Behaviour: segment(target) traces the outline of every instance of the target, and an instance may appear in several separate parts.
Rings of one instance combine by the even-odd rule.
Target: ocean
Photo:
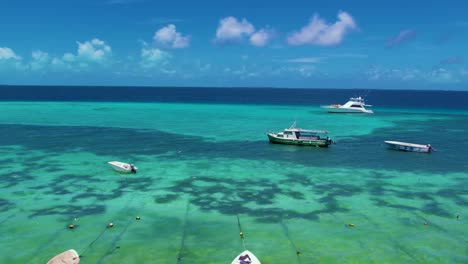
[[[115,264],[168,263],[229,263],[246,248],[254,253],[262,263],[468,263],[468,91],[432,91],[246,88],[0,86],[0,224],[0,263],[45,263],[57,253],[73,248],[81,255],[81,263]],[[265,132],[283,130],[295,121],[300,128],[326,130],[336,143],[327,148],[304,147],[270,144]],[[327,114],[319,105],[343,103],[355,95],[365,96],[375,115]],[[436,151],[430,154],[394,151],[383,146],[386,139],[432,145]],[[119,174],[106,163],[113,160],[134,163],[138,168],[137,174]]]

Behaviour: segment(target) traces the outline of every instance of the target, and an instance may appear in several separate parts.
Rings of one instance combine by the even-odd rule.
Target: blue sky
[[[283,1],[228,0],[206,1],[94,0],[44,1],[2,0],[0,6],[0,84],[75,85],[208,86],[251,87],[354,88],[468,90],[468,1],[358,1],[319,0],[299,1],[295,0]]]

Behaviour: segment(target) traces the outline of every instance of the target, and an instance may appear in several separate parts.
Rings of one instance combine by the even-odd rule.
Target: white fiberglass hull
[[[71,249],[66,251],[61,253],[62,254],[57,255],[48,261],[47,264],[78,264],[80,263],[80,259],[78,254],[75,250]]]
[[[372,110],[360,109],[353,108],[337,107],[323,107],[326,108],[329,113],[366,113],[370,114],[374,112]]]
[[[403,151],[420,152],[424,153],[428,153],[432,151],[432,147],[429,145],[425,145],[410,143],[394,141],[385,141],[385,142],[390,149],[393,149]]]
[[[107,163],[115,170],[121,172],[127,173],[131,173],[132,171],[132,166],[129,164],[121,162],[115,161],[111,161]],[[134,167],[135,171],[137,170],[137,167]]]

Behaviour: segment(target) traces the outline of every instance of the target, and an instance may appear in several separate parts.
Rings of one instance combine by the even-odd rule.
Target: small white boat
[[[338,104],[332,105],[322,106],[322,108],[326,108],[329,113],[364,113],[371,114],[374,112],[371,110],[369,110],[364,107],[371,107],[371,105],[369,105],[365,104],[364,98],[360,97],[351,97],[348,102],[343,105]]]
[[[75,250],[71,249],[57,255],[48,261],[47,264],[78,264],[80,263],[80,259],[78,254]]]
[[[251,252],[247,250],[245,250],[234,259],[231,264],[261,264],[261,263],[255,255]]]
[[[115,170],[120,172],[129,173],[136,173],[138,168],[132,164],[125,163],[117,161],[109,161],[108,164]]]
[[[404,142],[394,141],[385,141],[386,145],[391,149],[399,150],[402,151],[406,151],[419,152],[428,153],[432,151],[433,151],[433,147],[429,144],[426,145],[418,144]]]

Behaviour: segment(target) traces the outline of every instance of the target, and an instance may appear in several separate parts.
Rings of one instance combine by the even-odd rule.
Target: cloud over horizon
[[[386,47],[388,48],[392,48],[398,45],[400,45],[411,40],[412,39],[417,35],[416,31],[412,29],[404,29],[406,30],[401,30],[398,34],[389,38],[386,43]]]
[[[10,59],[15,60],[19,60],[22,58],[16,54],[11,48],[5,47],[0,47],[0,60],[10,60]]]
[[[255,32],[255,27],[249,21],[244,18],[240,20],[232,16],[224,18],[220,20],[216,33],[215,42],[220,43],[239,42],[245,38],[249,38],[250,44],[254,46],[261,47],[266,46],[273,37],[273,31],[266,29],[261,29]]]
[[[177,48],[185,48],[189,46],[190,42],[190,36],[188,35],[184,36],[180,33],[176,31],[176,27],[174,24],[170,24],[158,30],[155,34],[153,38],[156,44],[160,45],[164,47],[172,48],[176,49]]]
[[[346,12],[340,11],[337,16],[339,20],[332,24],[328,24],[325,20],[321,19],[318,14],[315,14],[306,26],[302,27],[298,32],[294,32],[289,35],[287,39],[288,44],[297,46],[298,45],[303,45],[308,44],[313,45],[330,46],[340,44],[343,40],[345,35],[349,32],[358,28],[352,16]]]
[[[171,58],[171,54],[167,52],[157,48],[152,48],[144,47],[141,49],[140,58],[141,56],[141,61],[140,65],[144,68],[150,68],[158,66],[163,64],[167,62],[167,60]]]

